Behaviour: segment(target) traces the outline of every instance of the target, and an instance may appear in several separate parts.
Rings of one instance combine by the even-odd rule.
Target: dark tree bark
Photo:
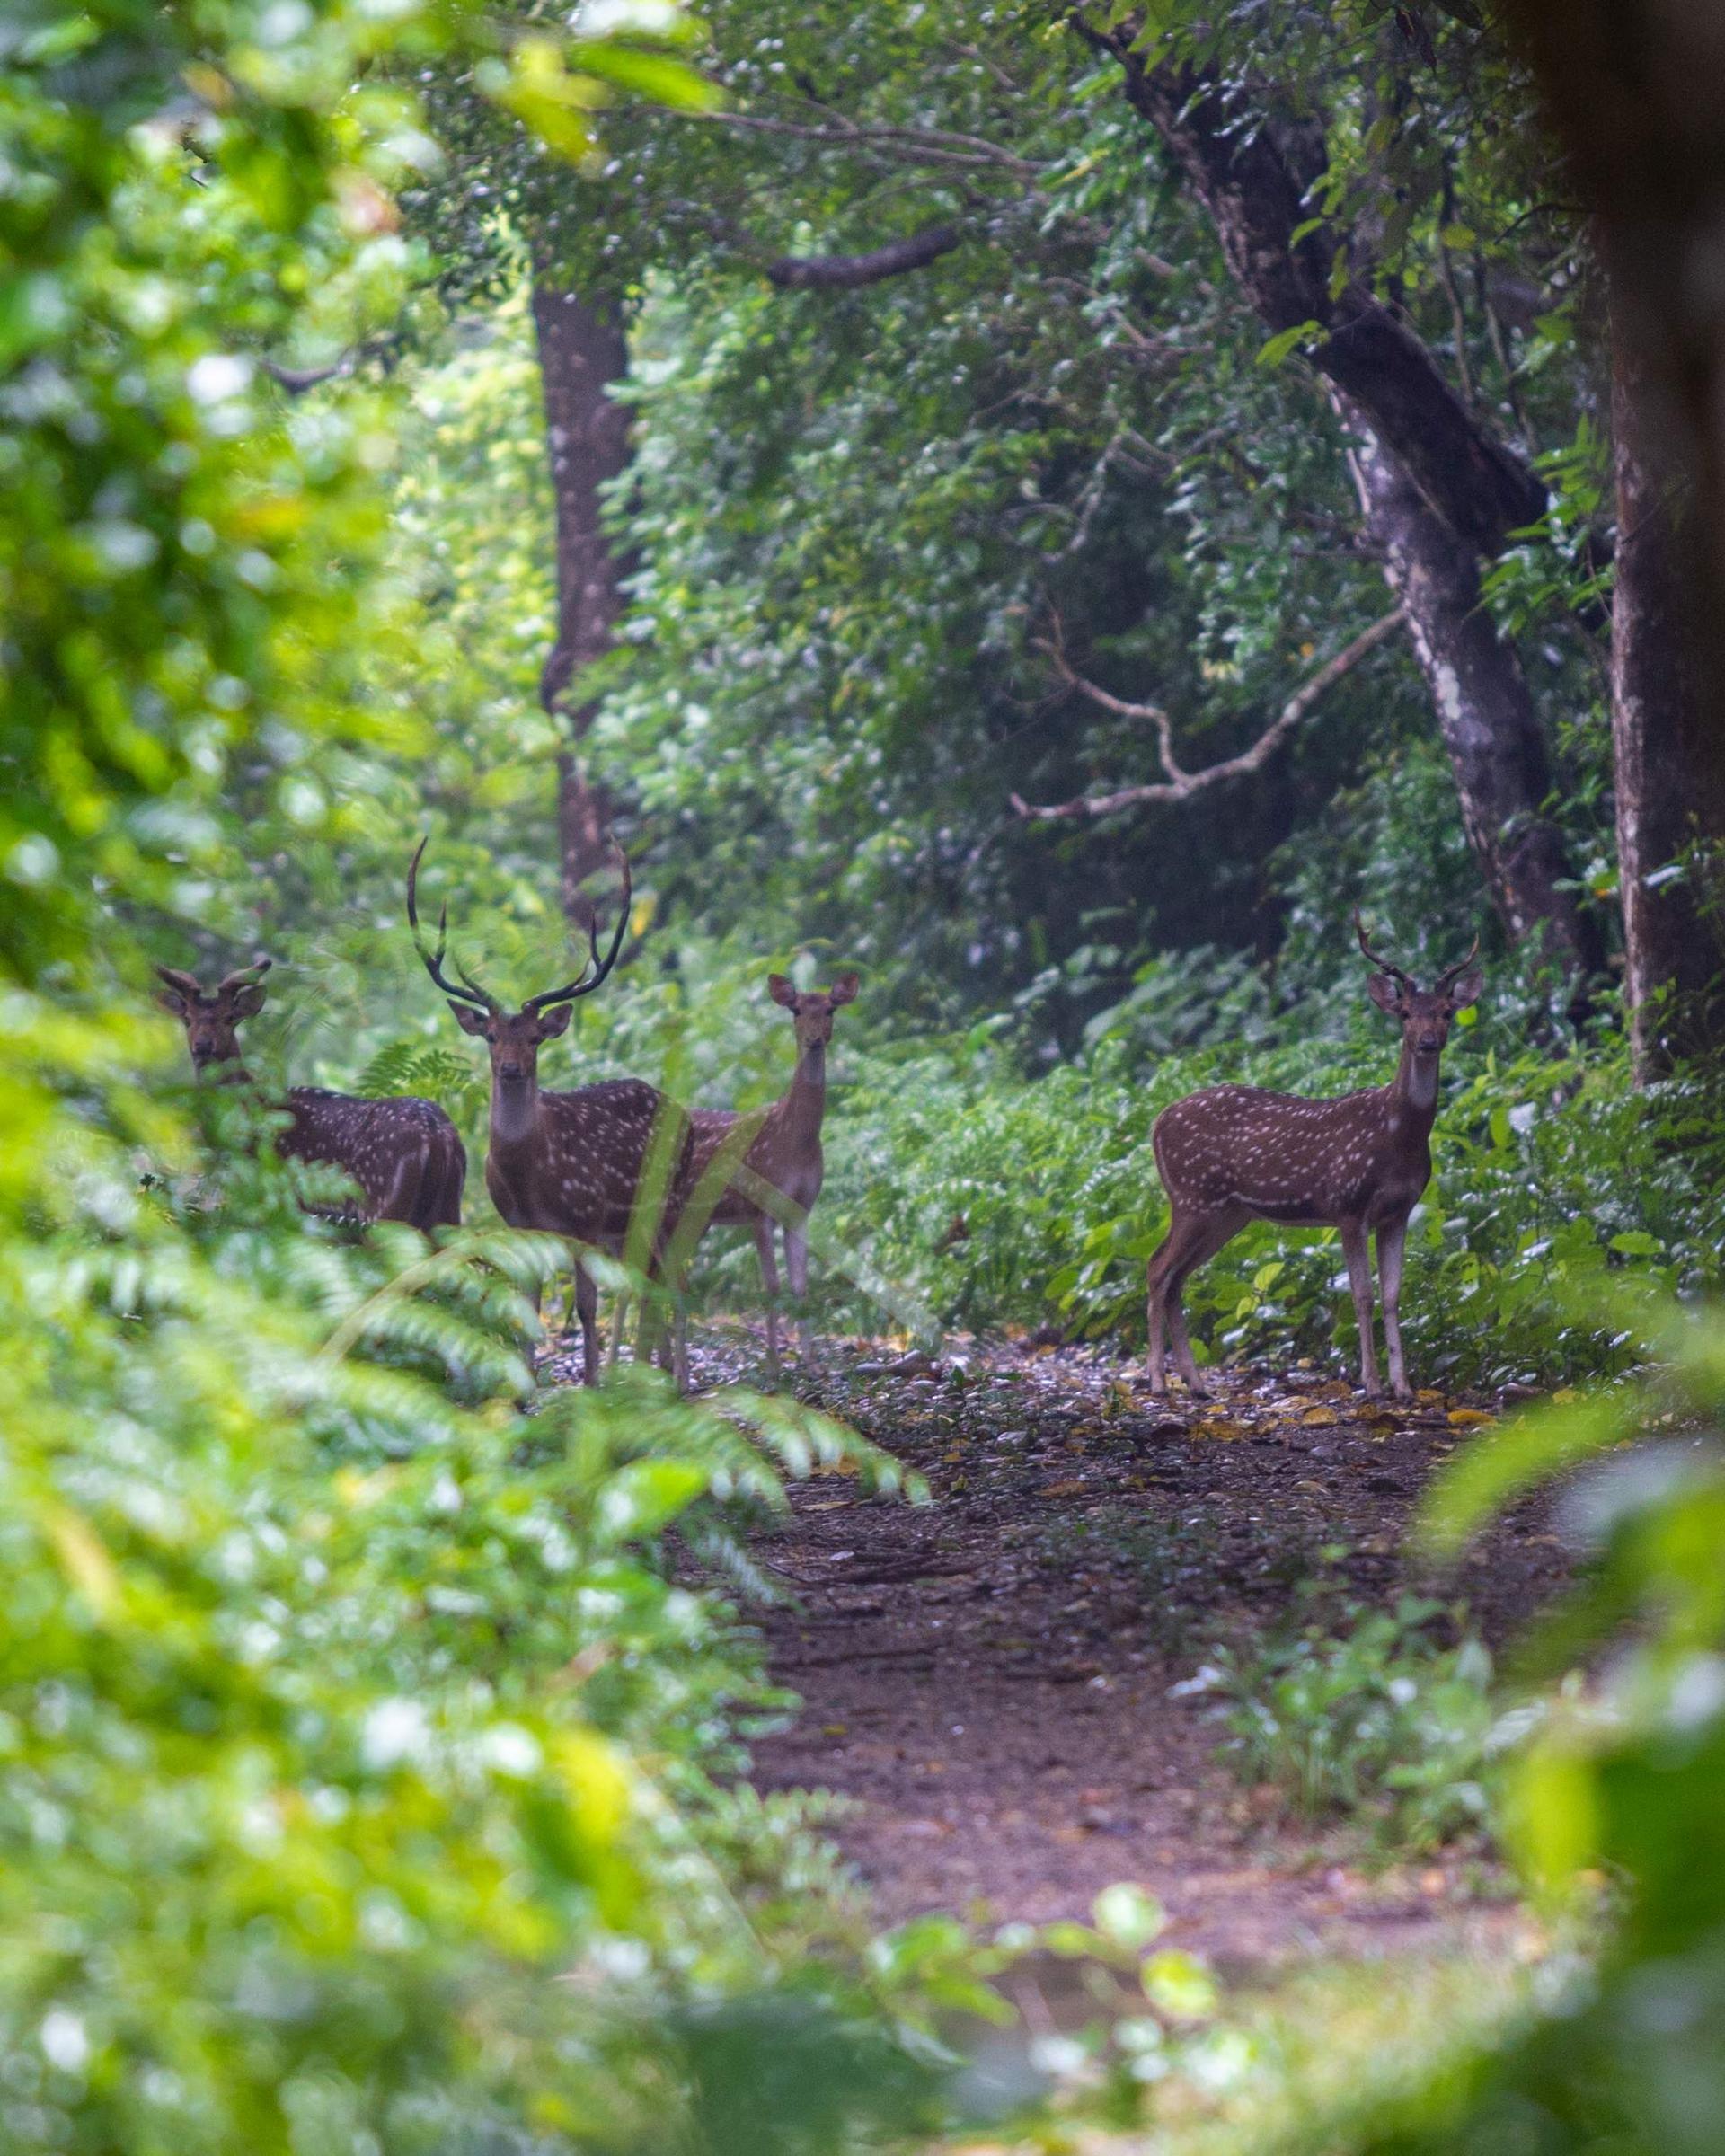
[[[1677,867],[1680,856],[1694,845],[1725,839],[1725,731],[1708,705],[1686,605],[1674,478],[1646,436],[1646,358],[1619,336],[1614,340],[1612,410],[1619,536],[1612,615],[1611,694],[1619,874],[1625,941],[1625,987],[1636,1071],[1642,1081],[1667,1073],[1677,1056],[1725,1046],[1725,1010],[1718,992],[1725,952],[1706,916],[1697,879]]]
[[[1312,191],[1327,166],[1322,134],[1279,124],[1272,113],[1246,111],[1237,99],[1193,66],[1148,66],[1130,48],[1130,25],[1103,40],[1119,59],[1128,99],[1161,137],[1207,210],[1236,282],[1269,330],[1277,333],[1312,322],[1324,333],[1310,352],[1313,364],[1366,415],[1379,442],[1394,456],[1437,514],[1480,552],[1495,550],[1507,532],[1537,520],[1547,509],[1547,490],[1526,462],[1482,424],[1448,384],[1423,341],[1352,277],[1335,297],[1330,292],[1331,264],[1349,236],[1324,220],[1296,242],[1292,235],[1313,219]]]
[[[1514,647],[1499,635],[1481,595],[1478,554],[1429,506],[1398,460],[1388,453],[1358,410],[1339,397],[1339,408],[1351,437],[1349,458],[1368,534],[1382,554],[1386,579],[1402,602],[1420,668],[1428,683],[1457,790],[1464,827],[1496,906],[1513,939],[1541,932],[1553,959],[1593,971],[1604,962],[1597,928],[1562,886],[1567,872],[1561,835],[1543,811],[1552,786],[1544,740],[1528,685]]]
[[[1614,430],[1619,531],[1613,617],[1613,723],[1627,977],[1638,1074],[1655,1076],[1679,1053],[1725,1049],[1717,929],[1725,849],[1725,9],[1712,0],[1665,7],[1637,0],[1509,0],[1505,13],[1530,54],[1571,165],[1571,181],[1591,210],[1611,289]],[[1678,853],[1694,848],[1702,882],[1660,879]]]
[[[765,263],[765,277],[780,288],[835,290],[860,288],[924,267],[961,245],[966,235],[960,227],[943,224],[860,254],[781,257]]]
[[[582,885],[607,857],[610,804],[605,790],[588,769],[584,748],[597,707],[581,700],[581,675],[610,648],[629,564],[615,553],[602,523],[601,487],[627,469],[631,446],[628,409],[608,393],[627,372],[627,348],[621,316],[614,305],[588,300],[560,286],[545,265],[536,267],[533,294],[555,506],[558,602],[558,633],[541,676],[541,702],[566,729],[566,742],[558,760],[558,799],[562,894],[566,914],[579,929],[591,924],[594,907]]]
[[[1359,437],[1357,463],[1363,508],[1384,552],[1391,583],[1404,605],[1454,771],[1466,828],[1494,903],[1512,940],[1538,928],[1554,958],[1584,976],[1600,963],[1599,937],[1567,892],[1561,840],[1544,813],[1550,773],[1536,716],[1517,656],[1480,608],[1480,561],[1500,548],[1508,533],[1539,518],[1548,499],[1537,476],[1455,393],[1422,341],[1353,277],[1332,296],[1330,268],[1348,236],[1325,222],[1296,241],[1326,162],[1322,135],[1243,108],[1237,95],[1190,65],[1146,66],[1128,24],[1091,40],[1118,59],[1128,100],[1156,132],[1207,210],[1240,290],[1271,333],[1316,324],[1311,356]]]

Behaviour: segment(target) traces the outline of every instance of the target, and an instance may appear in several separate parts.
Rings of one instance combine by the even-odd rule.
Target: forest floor
[[[760,1537],[756,1554],[791,1599],[764,1618],[774,1674],[803,1701],[795,1720],[756,1746],[754,1779],[761,1789],[824,1788],[849,1800],[834,1830],[886,1923],[936,1909],[990,1921],[1084,1918],[1101,1887],[1129,1878],[1155,1893],[1172,1918],[1168,1939],[1240,1976],[1297,1961],[1513,1949],[1521,1918],[1503,1874],[1474,1852],[1384,1863],[1357,1822],[1325,1829],[1288,1820],[1273,1789],[1243,1788],[1220,1762],[1216,1701],[1188,1683],[1216,1641],[1263,1638],[1296,1610],[1303,1582],[1323,1580],[1326,1609],[1388,1606],[1410,1589],[1466,1604],[1473,1624],[1493,1644],[1510,1635],[1561,1583],[1571,1564],[1545,1498],[1520,1507],[1454,1572],[1436,1577],[1405,1546],[1410,1514],[1432,1472],[1497,1405],[1427,1392],[1408,1408],[1371,1403],[1320,1371],[1252,1369],[1218,1374],[1213,1401],[1154,1401],[1136,1370],[1105,1350],[951,1342],[936,1363],[855,1340],[824,1342],[785,1379],[798,1396],[848,1420],[923,1477],[928,1502],[873,1496],[836,1474],[795,1485],[789,1517]],[[755,1354],[710,1346],[695,1363],[700,1383],[758,1376]]]

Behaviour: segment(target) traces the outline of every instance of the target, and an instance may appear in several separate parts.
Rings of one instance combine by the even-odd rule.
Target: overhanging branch
[[[923,267],[960,246],[966,234],[958,226],[942,224],[863,253],[780,257],[765,264],[765,275],[774,286],[785,289],[843,290],[862,287]]]
[[[1376,621],[1314,673],[1290,695],[1273,721],[1249,747],[1234,756],[1192,773],[1181,768],[1174,754],[1172,717],[1162,706],[1120,699],[1074,672],[1057,639],[1040,644],[1067,685],[1115,716],[1146,720],[1155,728],[1164,781],[1127,786],[1108,794],[1079,797],[1060,804],[1031,805],[1014,793],[1009,798],[1018,817],[1032,820],[1095,818],[1149,804],[1181,802],[1210,787],[1260,770],[1325,694],[1401,626],[1405,616],[1399,605]]]

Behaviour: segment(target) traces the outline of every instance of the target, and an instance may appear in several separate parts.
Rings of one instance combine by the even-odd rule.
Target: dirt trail
[[[1461,1857],[1371,1876],[1354,1844],[1278,1823],[1266,1792],[1243,1791],[1215,1761],[1218,1733],[1207,1699],[1173,1691],[1218,1635],[1282,1614],[1297,1582],[1328,1562],[1357,1598],[1381,1605],[1411,1578],[1400,1545],[1415,1496],[1483,1405],[1426,1395],[1412,1412],[1368,1409],[1349,1388],[1306,1371],[1225,1376],[1210,1409],[1165,1409],[1100,1352],[960,1349],[962,1373],[881,1369],[882,1350],[831,1342],[791,1381],[801,1396],[848,1418],[926,1477],[933,1501],[924,1509],[866,1497],[842,1477],[818,1478],[794,1491],[792,1516],[758,1552],[798,1600],[765,1621],[774,1673],[804,1700],[795,1725],[757,1745],[755,1779],[761,1787],[824,1786],[854,1801],[836,1833],[888,1922],[932,1908],[1036,1920],[1084,1915],[1099,1887],[1128,1878],[1151,1887],[1173,1913],[1172,1939],[1239,1967],[1324,1951],[1369,1957],[1501,1936],[1519,1922],[1487,1871]],[[1560,1583],[1569,1560],[1539,1508],[1518,1514],[1440,1592],[1465,1595],[1488,1635],[1502,1637]]]

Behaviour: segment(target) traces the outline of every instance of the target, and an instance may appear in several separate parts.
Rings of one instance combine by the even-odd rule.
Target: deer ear
[[[232,1021],[236,1021],[253,1017],[263,1007],[267,992],[263,986],[255,984],[246,985],[233,994],[229,1005],[229,1015]]]
[[[794,1009],[797,998],[797,993],[793,984],[789,977],[778,973],[773,973],[768,976],[769,994],[774,1002],[787,1008]]]
[[[1403,991],[1400,985],[1389,975],[1379,972],[1372,975],[1367,981],[1367,993],[1374,1004],[1391,1016],[1402,1017],[1406,1008]]]
[[[836,977],[829,991],[829,1002],[836,1006],[848,1004],[855,998],[860,984],[859,976],[854,972],[845,972]]]
[[[451,999],[448,1005],[457,1022],[465,1033],[474,1036],[482,1036],[488,1022],[488,1014],[473,1007]]]
[[[1477,1002],[1483,989],[1483,976],[1481,968],[1473,968],[1462,975],[1451,986],[1447,993],[1447,1000],[1453,1008],[1465,1007]]]
[[[566,1003],[548,1007],[538,1014],[537,1025],[540,1038],[544,1039],[560,1036],[567,1030],[572,1012],[572,1005]]]
[[[156,992],[155,1000],[159,1007],[178,1020],[184,1021],[190,1014],[188,1000],[182,993],[174,989],[165,987]]]

